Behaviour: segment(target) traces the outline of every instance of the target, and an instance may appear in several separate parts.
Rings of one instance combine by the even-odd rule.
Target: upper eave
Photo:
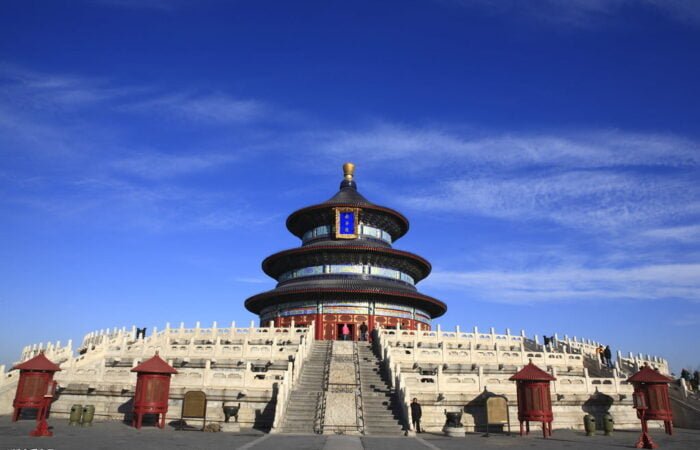
[[[409,231],[409,220],[399,212],[389,208],[364,202],[325,202],[297,210],[288,217],[286,223],[287,229],[297,237],[301,238],[305,232],[316,226],[334,223],[335,218],[334,209],[339,207],[358,208],[362,210],[360,216],[368,223],[378,226],[391,234],[393,242],[397,240]]]
[[[353,263],[353,256],[360,262],[374,262],[379,267],[401,269],[413,277],[416,283],[428,276],[432,269],[430,262],[423,258],[412,253],[390,248],[364,245],[353,245],[348,241],[348,245],[318,245],[288,249],[269,256],[262,262],[262,270],[269,276],[276,279],[286,271],[314,265],[328,264],[340,261],[347,263]],[[342,259],[343,253],[349,256]],[[384,261],[384,266],[380,263]]]

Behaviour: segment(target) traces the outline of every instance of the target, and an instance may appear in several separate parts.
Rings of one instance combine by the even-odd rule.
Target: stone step
[[[297,409],[293,409],[289,406],[285,413],[287,419],[296,418],[301,418],[305,420],[313,419],[315,416],[316,405],[306,408]]]
[[[401,409],[395,408],[391,405],[369,405],[365,402],[363,405],[365,411],[372,414],[387,414],[392,413],[396,411],[400,411]]]
[[[313,397],[290,397],[290,404],[305,404],[303,405],[309,404],[313,404],[317,402],[317,396],[314,395]]]
[[[400,408],[395,408],[391,402],[385,403],[370,403],[363,400],[363,406],[365,410],[373,412],[378,411],[400,411]]]
[[[363,399],[364,403],[368,405],[385,405],[392,404],[395,400],[390,396],[373,396],[364,394]]]
[[[286,418],[284,424],[288,425],[308,426],[310,421],[312,424],[314,420],[314,416],[308,416],[304,417],[300,416],[291,416]]]
[[[314,399],[313,401],[301,400],[290,399],[290,401],[288,407],[289,408],[298,406],[309,407],[313,407],[315,408],[318,402]]]
[[[306,415],[298,414],[293,414],[285,417],[284,424],[313,424],[315,419],[315,414]]]
[[[390,401],[394,398],[391,392],[380,392],[362,389],[363,397],[370,401]]]
[[[302,428],[283,428],[281,432],[283,434],[313,434],[316,432],[312,429]]]
[[[375,412],[365,411],[364,416],[365,420],[369,420],[372,423],[378,423],[391,422],[396,423],[399,418],[394,416],[394,412],[386,410],[388,411]]]
[[[404,434],[403,428],[399,426],[395,426],[397,427],[393,427],[371,428],[365,427],[365,433],[369,435],[392,435],[396,436]]]
[[[373,414],[380,414],[378,413],[387,414],[392,413],[397,410],[393,408],[389,405],[367,405],[365,402],[363,405],[364,411]]]
[[[314,434],[315,432],[313,428],[314,427],[283,427],[282,432],[282,433],[291,434]]]
[[[392,427],[396,427],[401,428],[401,426],[397,420],[387,420],[381,421],[375,418],[370,418],[364,417],[366,426],[365,427],[370,429],[377,428]]]

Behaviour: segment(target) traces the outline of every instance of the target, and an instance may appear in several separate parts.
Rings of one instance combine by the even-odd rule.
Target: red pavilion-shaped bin
[[[12,420],[17,421],[23,408],[34,408],[38,410],[37,417],[37,421],[41,420],[45,412],[44,409],[49,406],[46,400],[45,395],[53,381],[54,373],[61,370],[59,366],[50,361],[42,352],[35,357],[20,364],[16,365],[12,368],[20,370],[20,376],[13,405],[14,411]]]
[[[545,438],[552,435],[551,425],[553,418],[550,391],[550,382],[556,380],[553,376],[539,368],[531,362],[509,379],[516,381],[517,391],[518,413],[518,419],[520,423],[520,435],[523,436],[523,423],[525,423],[526,429],[526,433],[529,434],[529,422],[532,421],[542,422],[543,436]]]
[[[645,366],[638,372],[626,380],[634,385],[634,396],[643,396],[645,407],[642,416],[642,411],[638,409],[638,417],[645,422],[649,420],[657,420],[664,421],[666,434],[672,435],[672,411],[669,396],[669,392],[668,383],[673,381],[672,379],[647,366]]]
[[[162,359],[156,354],[151,358],[130,370],[137,373],[137,381],[136,390],[134,395],[133,418],[133,426],[141,428],[144,414],[156,414],[161,416],[157,426],[164,428],[166,415],[168,410],[169,394],[171,375],[178,373],[175,369]]]

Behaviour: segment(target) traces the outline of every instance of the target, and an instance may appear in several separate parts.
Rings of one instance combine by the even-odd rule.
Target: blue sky
[[[100,1],[4,1],[0,7],[0,301],[0,363],[15,362],[23,344],[79,338],[95,329],[136,325],[161,328],[167,323],[247,323],[254,317],[241,306],[246,297],[275,286],[259,269],[264,256],[300,244],[283,226],[287,215],[299,207],[325,200],[337,191],[343,161],[356,162],[359,190],[370,200],[402,211],[411,221],[411,231],[395,245],[430,259],[434,273],[418,288],[448,303],[449,313],[436,321],[444,327],[524,329],[530,333],[586,336],[621,350],[657,354],[669,359],[677,373],[682,366],[700,367],[700,129],[700,4],[694,1],[606,0],[327,2],[104,0]]]

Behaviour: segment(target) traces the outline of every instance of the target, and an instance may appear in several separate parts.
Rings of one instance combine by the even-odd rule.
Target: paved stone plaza
[[[34,420],[23,420],[12,424],[9,416],[1,416],[0,421],[0,450],[21,449],[53,449],[57,450],[92,449],[228,449],[256,449],[293,450],[312,449],[351,450],[363,449],[394,450],[489,448],[508,449],[520,449],[529,448],[582,450],[591,448],[608,449],[633,448],[639,433],[632,431],[621,431],[608,438],[601,434],[587,438],[583,432],[556,429],[551,439],[543,440],[537,432],[528,437],[493,435],[487,438],[480,434],[468,434],[466,438],[448,438],[438,434],[427,433],[414,437],[371,437],[328,435],[303,435],[267,434],[253,430],[239,434],[225,433],[206,433],[195,431],[176,431],[170,426],[163,430],[152,427],[144,427],[140,431],[120,422],[97,422],[91,428],[69,427],[66,420],[50,420],[55,436],[48,438],[33,438],[28,435],[35,425]],[[666,436],[658,429],[651,435],[661,449],[700,449],[700,430],[684,430],[675,430],[674,436]]]

